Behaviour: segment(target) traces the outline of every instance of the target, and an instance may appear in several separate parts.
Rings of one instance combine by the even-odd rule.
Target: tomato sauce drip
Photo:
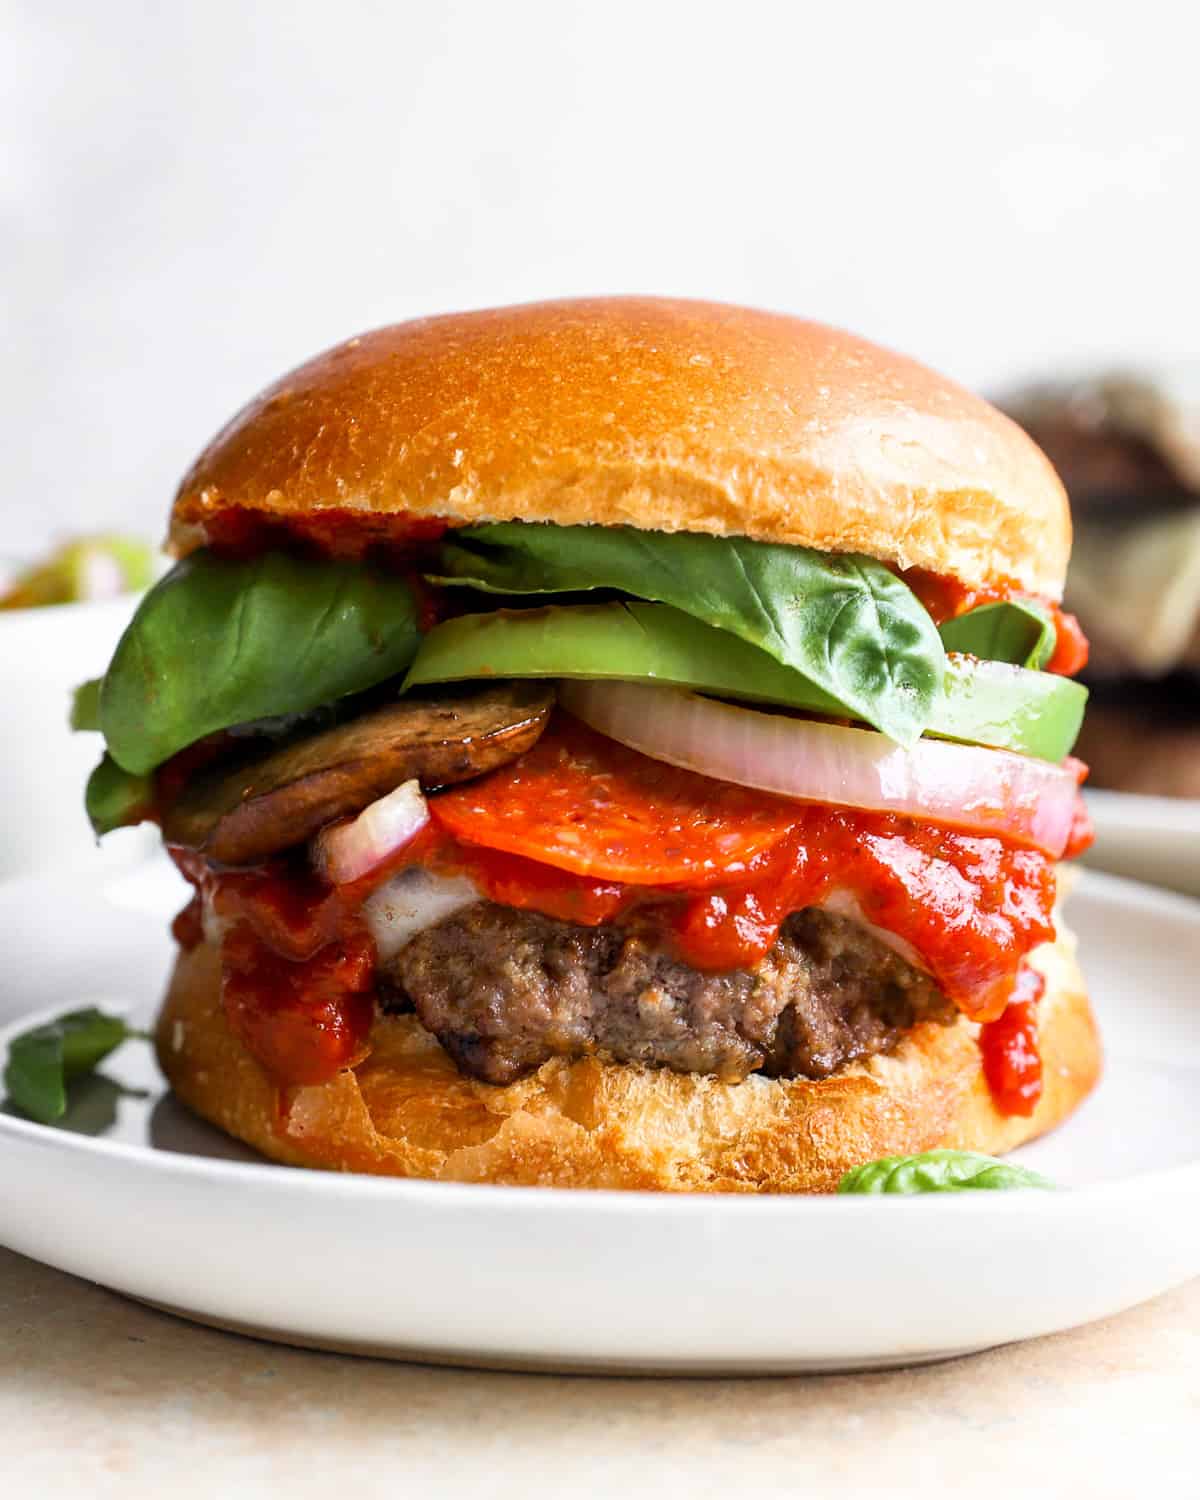
[[[1044,670],[1069,677],[1077,675],[1088,663],[1089,644],[1076,616],[1062,610],[1058,604],[1042,597],[1028,594],[1015,583],[1000,583],[983,588],[970,588],[953,579],[915,567],[904,571],[901,576],[938,625],[984,604],[1026,599],[1048,613],[1056,630],[1056,647]]]
[[[1027,966],[1022,968],[1012,998],[1002,1015],[982,1027],[979,1040],[984,1074],[997,1109],[1005,1115],[1031,1116],[1043,1093],[1043,1068],[1037,1044],[1037,1005],[1044,991],[1045,981],[1038,972]]]
[[[185,951],[191,951],[203,941],[203,902],[198,890],[182,910],[177,914],[171,925],[171,932],[177,944]]]
[[[1077,796],[1067,842],[1061,858],[1065,860],[1076,858],[1088,849],[1095,842],[1095,831],[1088,807],[1081,796]],[[1074,757],[1067,757],[1063,764],[1072,768],[1079,786],[1083,785],[1089,774],[1089,768],[1086,763]]]
[[[270,1073],[282,1084],[318,1084],[364,1058],[373,1017],[376,953],[360,911],[369,883],[332,889],[298,859],[280,859],[250,870],[219,870],[195,853],[174,846],[170,851],[182,873],[197,886],[197,894],[174,921],[173,930],[182,947],[192,947],[202,939],[205,903],[221,932],[222,1001],[231,1029]]]
[[[1077,676],[1087,664],[1090,652],[1089,642],[1076,616],[1061,610],[1057,604],[1048,605],[1051,612],[1056,631],[1056,647],[1045,669],[1048,672],[1069,677]]]

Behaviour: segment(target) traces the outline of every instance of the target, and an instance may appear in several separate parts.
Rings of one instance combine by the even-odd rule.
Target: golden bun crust
[[[1049,462],[1021,429],[979,398],[910,360],[840,331],[794,317],[705,302],[631,297],[559,301],[428,318],[376,330],[331,349],[284,377],[244,408],[203,452],[180,486],[171,519],[170,545],[179,556],[204,543],[206,522],[234,506],[284,521],[332,508],[380,516],[445,517],[457,522],[519,519],[738,535],[831,551],[852,551],[955,578],[972,587],[1009,582],[1055,599],[1061,596],[1071,538],[1066,496]]]
[[[1095,1086],[1102,1065],[1098,1035],[1068,933],[1060,937],[1033,957],[1047,980],[1040,1025],[1045,1092],[1031,1119],[998,1114],[982,1075],[974,1025],[963,1019],[948,1027],[924,1023],[893,1052],[819,1082],[752,1077],[741,1084],[599,1061],[550,1061],[529,1077],[507,1088],[485,1085],[461,1075],[435,1039],[411,1016],[380,1018],[373,1029],[369,1059],[326,1084],[280,1092],[228,1028],[219,999],[219,962],[208,944],[180,955],[157,1027],[159,1062],[177,1096],[195,1112],[279,1162],[300,1166],[455,1181],[566,1187],[742,1192],[828,1192],[848,1167],[879,1156],[947,1146],[1000,1154],[1060,1124]]]

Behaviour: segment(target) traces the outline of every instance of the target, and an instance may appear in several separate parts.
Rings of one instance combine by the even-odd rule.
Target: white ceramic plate
[[[1108,1073],[1098,1093],[1058,1133],[1020,1154],[1071,1190],[886,1199],[694,1197],[552,1191],[394,1181],[291,1170],[263,1163],[182,1112],[163,1092],[147,1047],[128,1043],[80,1095],[64,1128],[46,1128],[0,1113],[0,1241],[55,1266],[202,1320],[289,1341],[423,1360],[563,1369],[749,1373],[858,1367],[927,1360],[1053,1331],[1116,1312],[1200,1273],[1200,905],[1104,877],[1085,876],[1070,905],[1108,1046]],[[29,1014],[95,1003],[150,1018],[171,957],[164,920],[182,901],[179,879],[159,864],[97,886],[77,877],[43,877],[0,888],[0,948],[6,953],[0,1019],[26,1013],[0,1040],[27,1024]]]
[[[1183,799],[1104,791],[1089,791],[1086,795],[1096,831],[1096,842],[1086,857],[1086,863],[1111,872],[1200,896],[1200,799]]]

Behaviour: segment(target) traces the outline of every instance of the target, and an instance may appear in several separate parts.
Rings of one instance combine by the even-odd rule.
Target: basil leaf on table
[[[117,828],[141,822],[153,812],[155,788],[150,775],[134,775],[124,770],[106,753],[89,777],[85,795],[85,809],[93,830],[99,837]]]
[[[503,594],[566,593],[603,588],[674,606],[704,623],[741,638],[801,674],[858,718],[903,744],[912,745],[926,727],[942,688],[946,652],[931,618],[909,588],[877,560],[737,538],[643,531],[630,527],[573,526],[512,522],[459,530],[443,547],[440,581]]]
[[[859,1165],[843,1175],[837,1190],[839,1194],[910,1194],[969,1190],[1056,1189],[1053,1182],[1028,1168],[979,1153],[941,1148],[913,1155],[886,1157]]]
[[[972,655],[982,660],[1005,662],[1036,670],[1044,667],[1053,656],[1057,640],[1057,632],[1049,616],[1035,605],[1026,601],[1006,601],[981,606],[944,623],[940,628],[940,635],[947,650]]]
[[[223,559],[201,550],[175,566],[144,598],[117,648],[100,691],[100,722],[112,758],[127,771],[141,775],[210,733],[253,720],[303,712],[373,686],[406,670],[420,641],[413,590],[396,577],[350,561],[313,561],[272,552],[247,560]]]
[[[16,1037],[10,1044],[3,1084],[12,1103],[23,1113],[40,1123],[51,1123],[67,1112],[67,1083],[90,1072],[126,1039],[143,1038],[146,1034],[129,1028],[123,1020],[91,1008],[69,1013]]]
[[[809,679],[736,636],[704,624],[669,605],[630,601],[590,605],[556,605],[452,617],[425,634],[404,687],[454,681],[528,677],[658,682],[735,700],[779,705],[837,717],[852,717],[847,707],[820,690]],[[1067,679],[1003,664],[953,656],[947,660],[943,694],[934,706],[927,733],[968,743],[1008,749],[1057,762],[1070,751],[1080,726],[1087,690]]]

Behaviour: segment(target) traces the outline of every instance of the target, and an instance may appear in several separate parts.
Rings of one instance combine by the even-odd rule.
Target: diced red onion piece
[[[331,825],[317,834],[313,855],[314,864],[333,884],[340,885],[358,880],[386,861],[411,840],[429,821],[428,809],[417,780],[410,780],[369,805],[352,821]]]
[[[715,778],[806,801],[896,813],[970,832],[1006,837],[1059,858],[1067,845],[1077,793],[1076,779],[1071,768],[1004,751],[923,739],[907,750],[877,732],[733,706],[677,689],[641,683],[564,681],[559,688],[559,703],[596,730],[651,757]]]

